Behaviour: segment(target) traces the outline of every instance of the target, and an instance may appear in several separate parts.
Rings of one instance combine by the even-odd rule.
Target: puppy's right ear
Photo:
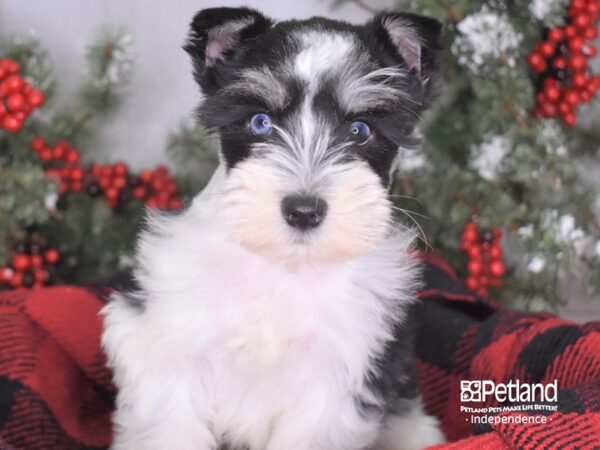
[[[197,13],[191,24],[191,29],[187,40],[183,48],[191,55],[194,71],[194,77],[204,91],[209,93],[218,87],[218,80],[215,76],[215,69],[231,60],[239,49],[250,40],[265,32],[273,25],[273,21],[255,10],[248,8],[228,8],[224,7],[204,9]]]

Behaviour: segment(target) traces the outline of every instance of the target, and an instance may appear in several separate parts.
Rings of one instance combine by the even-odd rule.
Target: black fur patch
[[[205,99],[198,109],[199,120],[206,127],[220,134],[223,154],[227,167],[231,168],[252,154],[252,144],[277,137],[275,132],[268,137],[256,137],[249,132],[248,123],[253,114],[267,112],[275,123],[284,128],[299,111],[306,94],[306,83],[294,77],[294,71],[286,70],[303,47],[298,36],[312,32],[339,33],[351,37],[354,43],[354,57],[350,54],[347,64],[355,69],[363,65],[365,74],[377,69],[392,67],[405,70],[406,76],[396,81],[396,88],[404,94],[400,101],[355,112],[350,116],[343,109],[335,93],[340,81],[334,75],[323,77],[313,101],[314,114],[336,131],[331,146],[348,140],[350,125],[355,120],[365,121],[375,134],[370,143],[363,146],[352,145],[348,150],[350,156],[364,159],[387,187],[390,183],[392,168],[399,147],[411,148],[419,143],[412,135],[420,115],[431,99],[438,69],[437,55],[440,26],[435,20],[404,13],[381,13],[363,27],[322,18],[275,23],[256,11],[248,8],[217,8],[200,11],[193,20],[189,40],[184,47],[192,57],[195,77],[205,94]],[[277,75],[277,83],[286,93],[285,107],[274,111],[269,101],[253,93],[251,88],[246,92],[228,92],[227,87],[239,80],[243,71],[252,68],[267,68]],[[400,20],[419,36],[422,43],[420,72],[408,71],[404,60],[393,43],[384,25],[391,20]],[[225,49],[222,58],[212,65],[206,66],[206,47],[213,32],[229,23],[247,24],[236,33],[235,45]]]
[[[374,393],[385,401],[383,410],[376,406],[368,403],[363,399],[356,399],[364,414],[376,414],[385,416],[402,414],[407,404],[406,400],[413,400],[419,395],[417,381],[416,365],[414,356],[413,339],[414,333],[409,321],[405,323],[398,324],[394,331],[394,340],[388,344],[384,353],[377,362],[377,371],[366,381]]]

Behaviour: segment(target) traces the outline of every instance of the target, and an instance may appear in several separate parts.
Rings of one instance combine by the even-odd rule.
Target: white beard
[[[105,328],[102,340],[118,389],[114,449],[210,450],[225,441],[233,448],[246,446],[251,450],[323,450],[362,449],[375,443],[381,430],[381,417],[360,412],[356,399],[382,404],[368,385],[369,374],[377,371],[376,360],[392,337],[393,326],[401,321],[418,285],[418,265],[409,252],[414,233],[392,229],[378,247],[350,260],[328,264],[308,264],[292,268],[257,255],[228,238],[213,219],[218,205],[218,191],[224,175],[222,169],[186,211],[179,215],[151,216],[139,243],[137,279],[141,287],[143,307],[133,305],[128,294],[115,293],[110,304],[104,308]]]

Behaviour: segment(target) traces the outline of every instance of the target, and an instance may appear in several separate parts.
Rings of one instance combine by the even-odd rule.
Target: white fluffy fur
[[[280,140],[254,146],[252,155],[227,172],[221,165],[204,191],[179,215],[151,216],[139,244],[136,275],[145,299],[143,312],[130,304],[124,296],[116,293],[104,311],[105,331],[102,339],[118,390],[114,450],[214,450],[221,441],[252,450],[351,450],[368,448],[386,433],[406,442],[414,426],[429,434],[431,421],[418,410],[407,425],[388,424],[383,431],[377,417],[359,414],[356,398],[381,402],[366,382],[386,344],[392,339],[392,324],[401,320],[418,284],[417,265],[408,250],[415,234],[397,229],[391,221],[391,206],[380,180],[364,162],[339,160],[343,146],[332,148],[329,141],[330,130],[312,114],[309,95],[291,130],[276,129]],[[303,234],[286,225],[279,207],[284,196],[298,193],[316,195],[327,201],[328,213],[321,227]],[[323,70],[336,64],[335,55],[344,54],[344,38],[331,38],[300,53],[293,70],[315,84]]]
[[[115,418],[115,449],[214,449],[216,440],[225,437],[235,443],[249,443],[252,450],[361,449],[377,437],[378,423],[358,416],[354,396],[371,396],[365,383],[365,375],[372,367],[373,359],[391,337],[391,320],[399,318],[415,287],[415,263],[406,251],[413,237],[396,231],[361,256],[336,264],[308,264],[290,271],[285,265],[274,263],[232,241],[213,220],[220,197],[216,192],[225,174],[219,170],[210,186],[182,216],[154,217],[141,240],[137,277],[147,294],[146,310],[140,314],[117,294],[103,312],[106,316],[103,340],[119,391]]]
[[[381,431],[376,448],[376,450],[405,450],[422,449],[445,442],[445,438],[440,429],[440,425],[438,420],[424,412],[421,403],[421,397],[407,402],[408,408],[406,414],[393,416],[385,423]]]

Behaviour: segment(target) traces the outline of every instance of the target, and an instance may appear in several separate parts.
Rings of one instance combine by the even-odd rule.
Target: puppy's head
[[[381,13],[362,27],[321,18],[275,23],[258,12],[247,8],[214,8],[200,11],[193,20],[185,49],[192,57],[195,77],[205,95],[199,109],[200,122],[206,127],[219,132],[226,175],[217,193],[220,203],[218,220],[232,238],[250,250],[275,260],[295,262],[334,262],[352,258],[376,246],[389,233],[392,211],[387,195],[399,148],[416,146],[414,131],[420,115],[429,102],[437,70],[436,54],[440,25],[435,20],[404,13]]]

